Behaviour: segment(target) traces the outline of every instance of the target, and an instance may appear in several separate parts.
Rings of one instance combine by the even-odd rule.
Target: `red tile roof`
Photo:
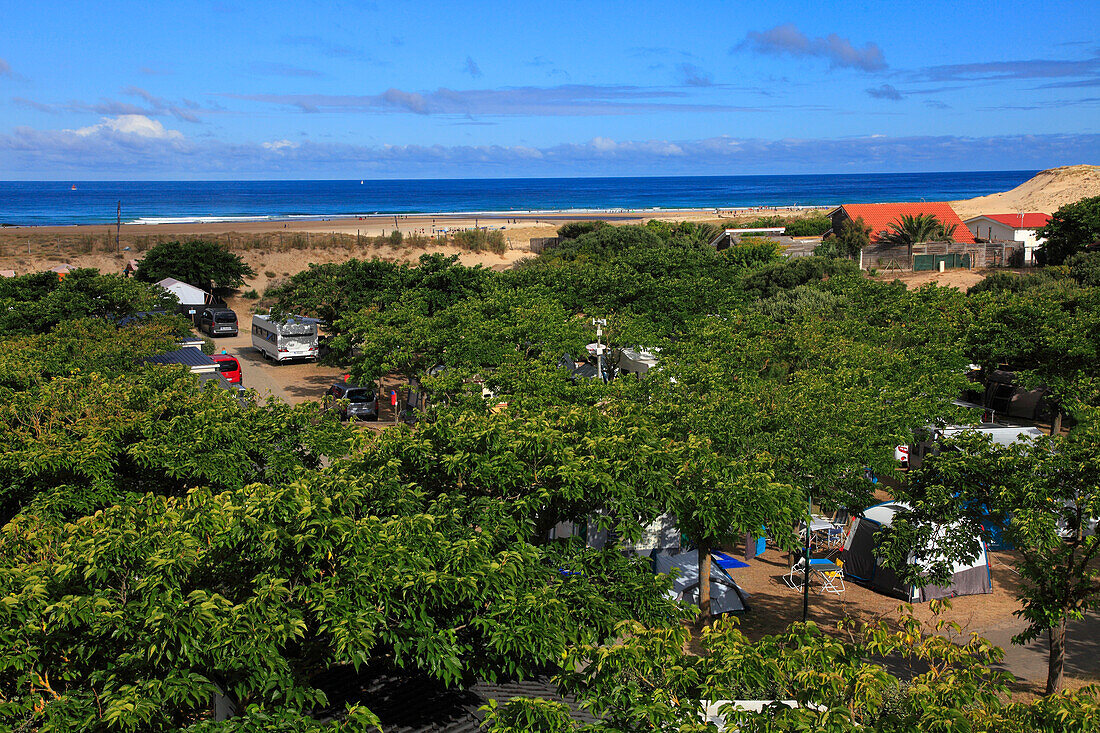
[[[1022,214],[989,214],[981,215],[982,217],[993,220],[1015,229],[1036,229],[1047,224],[1050,218],[1050,214],[1040,213],[1024,213]]]
[[[923,214],[931,214],[944,224],[948,226],[955,223],[954,241],[962,243],[975,243],[974,236],[947,202],[919,202],[913,203],[847,204],[840,207],[851,219],[863,218],[865,224],[871,227],[871,241],[876,243],[880,232],[888,229],[890,224],[898,220],[904,215],[915,216]]]

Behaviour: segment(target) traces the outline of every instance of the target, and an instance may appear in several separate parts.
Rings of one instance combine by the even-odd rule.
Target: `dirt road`
[[[221,337],[214,339],[216,351],[225,351],[240,361],[244,386],[256,390],[263,399],[274,396],[290,404],[320,399],[326,389],[336,381],[342,381],[343,373],[340,369],[320,365],[310,362],[295,362],[279,364],[268,362],[251,344],[251,316],[246,309],[237,307],[239,333],[234,337]]]

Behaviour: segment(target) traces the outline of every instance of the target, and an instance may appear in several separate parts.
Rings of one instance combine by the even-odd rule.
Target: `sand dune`
[[[1088,197],[1100,195],[1100,166],[1090,165],[1074,165],[1045,170],[1010,191],[950,203],[962,219],[984,214],[1034,212],[1052,213],[1063,205]]]

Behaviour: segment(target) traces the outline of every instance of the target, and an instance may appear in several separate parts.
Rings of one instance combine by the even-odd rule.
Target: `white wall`
[[[985,240],[998,241],[1016,241],[1024,243],[1024,264],[1032,264],[1034,260],[1034,250],[1044,241],[1037,238],[1035,229],[1017,229],[993,220],[981,218],[966,225],[975,236]]]

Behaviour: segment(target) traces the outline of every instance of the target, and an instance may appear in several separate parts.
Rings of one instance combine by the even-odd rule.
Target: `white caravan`
[[[318,332],[316,319],[291,316],[283,321],[276,321],[267,316],[255,315],[252,319],[252,345],[262,353],[265,358],[278,362],[296,359],[316,360],[318,356]]]

